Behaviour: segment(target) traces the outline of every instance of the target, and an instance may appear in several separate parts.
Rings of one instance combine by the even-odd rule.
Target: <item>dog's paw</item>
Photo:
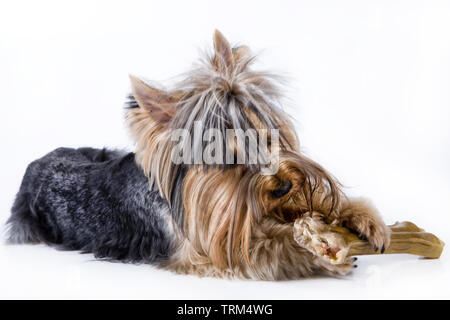
[[[390,229],[385,224],[375,208],[367,200],[361,199],[357,200],[352,200],[342,212],[342,217],[344,218],[343,225],[348,228],[356,232],[362,240],[367,240],[373,247],[375,251],[380,251],[382,253],[390,246]]]
[[[358,224],[354,229],[358,232],[361,239],[366,240],[372,245],[375,251],[380,251],[382,253],[389,247],[390,243],[390,229],[381,221],[376,221],[368,219],[367,221],[363,221]]]

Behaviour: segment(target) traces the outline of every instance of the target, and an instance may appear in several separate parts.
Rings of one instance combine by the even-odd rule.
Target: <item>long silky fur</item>
[[[210,129],[218,129],[226,138],[226,129],[242,130],[255,129],[280,129],[280,147],[287,150],[298,150],[298,140],[289,116],[284,112],[281,106],[281,93],[282,88],[279,83],[280,77],[267,72],[258,72],[250,69],[254,56],[247,52],[235,56],[239,58],[231,65],[213,55],[207,55],[189,72],[185,74],[183,79],[168,90],[168,95],[180,96],[175,105],[176,111],[169,123],[163,124],[153,121],[146,109],[138,108],[135,100],[131,94],[126,111],[126,118],[132,136],[136,142],[136,148],[137,160],[150,180],[150,184],[155,186],[170,201],[170,195],[179,167],[171,162],[172,153],[177,142],[171,141],[171,131],[177,129],[184,129],[194,136],[194,122],[199,121],[203,124],[201,137]],[[243,151],[247,159],[251,151],[245,141],[236,140],[236,148]],[[193,143],[192,155],[202,151],[205,146],[206,142],[200,145],[198,141]],[[224,157],[222,164],[215,165],[223,169],[227,167]],[[259,159],[258,163],[264,163],[268,159]],[[239,48],[234,48],[235,52],[240,52]],[[224,151],[226,142],[224,138],[223,143]],[[251,169],[258,170],[259,165]]]
[[[281,107],[281,93],[280,78],[270,73],[253,71],[251,66],[255,58],[246,47],[235,47],[229,52],[216,46],[215,54],[206,56],[172,88],[164,92],[163,96],[178,97],[172,105],[164,101],[158,107],[165,108],[172,114],[169,121],[155,121],[148,110],[138,106],[133,97],[125,114],[132,135],[136,141],[136,159],[148,177],[150,184],[166,198],[171,206],[183,211],[184,220],[180,225],[183,235],[179,249],[173,258],[170,267],[178,272],[199,273],[206,275],[231,274],[249,277],[279,279],[306,274],[314,268],[306,262],[312,259],[305,251],[300,250],[304,268],[300,271],[289,270],[289,264],[278,270],[261,251],[265,248],[275,254],[293,254],[297,246],[292,241],[291,227],[293,219],[308,211],[319,210],[331,214],[339,205],[341,194],[338,182],[320,166],[300,153],[298,141],[293,124]],[[170,160],[176,143],[170,140],[172,130],[183,129],[193,135],[195,121],[203,122],[202,135],[209,129],[217,129],[225,135],[226,129],[255,129],[280,129],[280,168],[277,176],[263,176],[253,165],[176,165]],[[282,201],[272,198],[269,191],[277,188],[283,178],[295,180],[296,184],[290,196]],[[287,246],[281,250],[274,241],[272,249],[269,244],[254,241],[255,234],[264,234],[271,237],[273,233],[282,237]],[[251,152],[246,145],[239,145],[239,141],[235,141],[234,148]],[[192,150],[194,155],[202,146],[196,140]],[[263,276],[270,268],[272,274]],[[181,197],[174,197],[181,191]]]

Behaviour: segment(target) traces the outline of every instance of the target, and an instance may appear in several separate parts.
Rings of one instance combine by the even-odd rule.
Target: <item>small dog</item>
[[[342,275],[354,268],[354,258],[347,258],[343,264],[331,264],[313,255],[293,240],[293,221],[301,216],[309,214],[320,215],[326,223],[345,226],[368,240],[377,251],[389,247],[390,234],[375,208],[365,200],[346,198],[337,180],[318,164],[301,153],[293,124],[280,106],[280,79],[273,74],[251,70],[254,57],[246,46],[232,47],[219,31],[214,33],[214,53],[206,58],[170,90],[159,89],[131,75],[132,92],[126,111],[127,124],[136,143],[136,153],[126,153],[112,150],[60,148],[35,161],[28,166],[9,218],[9,240],[13,243],[45,243],[69,250],[80,250],[104,259],[149,263],[175,272],[208,276],[270,280],[298,279],[320,271]],[[229,130],[248,134],[242,139],[227,134]],[[250,146],[256,141],[266,141],[266,148]],[[195,139],[173,139],[180,132]],[[210,141],[216,141],[215,150],[207,150]],[[207,161],[201,156],[208,153],[213,158]],[[253,156],[257,161],[247,161]]]

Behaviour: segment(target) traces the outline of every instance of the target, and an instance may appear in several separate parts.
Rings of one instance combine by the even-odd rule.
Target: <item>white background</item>
[[[42,1],[0,1],[0,124],[1,144],[0,189],[0,224],[5,222],[25,169],[29,162],[60,146],[81,146],[133,148],[123,122],[123,101],[129,90],[128,73],[169,84],[172,77],[187,70],[198,56],[200,49],[211,48],[213,30],[218,27],[232,43],[247,44],[260,55],[259,67],[281,72],[291,79],[288,111],[295,118],[304,151],[327,168],[345,184],[349,193],[370,197],[381,211],[387,223],[410,219],[450,244],[450,128],[450,1],[360,1],[138,1]],[[91,255],[57,251],[42,245],[0,246],[0,298],[274,298],[450,298],[449,254],[445,250],[440,260],[421,260],[414,256],[389,256],[360,257],[359,266],[351,275],[341,278],[318,277],[296,281],[282,282],[232,281],[176,275],[147,266],[95,261]]]

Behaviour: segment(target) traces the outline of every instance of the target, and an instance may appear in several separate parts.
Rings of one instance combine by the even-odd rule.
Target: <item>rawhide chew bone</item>
[[[379,254],[368,241],[362,240],[354,233],[343,227],[325,223],[322,219],[320,214],[312,212],[314,214],[306,214],[296,220],[294,224],[294,238],[299,245],[305,248],[313,254],[322,258],[333,264],[339,264],[344,263],[345,259],[350,256]],[[439,238],[432,234],[426,232],[411,222],[398,222],[388,227],[391,229],[391,239],[390,246],[385,250],[384,254],[402,254],[406,253],[434,259],[439,258],[443,250],[445,244]]]

